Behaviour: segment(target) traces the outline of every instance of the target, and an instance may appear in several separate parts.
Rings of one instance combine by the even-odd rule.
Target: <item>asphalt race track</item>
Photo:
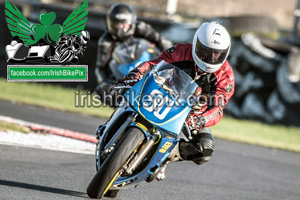
[[[89,134],[94,135],[96,129],[99,124],[103,124],[106,120],[99,118],[94,118],[86,116],[58,111],[30,106],[25,106],[18,104],[13,104],[9,102],[5,101],[0,101],[0,115],[2,115],[31,122],[57,127],[79,132],[83,132]]]
[[[144,183],[135,188],[120,192],[118,199],[137,200],[163,199],[182,200],[198,199],[203,200],[249,199],[258,200],[276,199],[285,200],[300,200],[300,154],[248,145],[216,140],[216,150],[211,160],[206,164],[199,166],[189,162],[170,163],[166,170],[167,179],[161,182]],[[0,199],[7,200],[21,199],[40,200],[88,199],[85,191],[88,184],[95,172],[94,156],[81,154],[28,148],[3,145],[0,145]],[[18,105],[0,101],[0,115],[4,115],[38,123],[94,134],[95,127],[99,124],[99,119],[37,108]]]

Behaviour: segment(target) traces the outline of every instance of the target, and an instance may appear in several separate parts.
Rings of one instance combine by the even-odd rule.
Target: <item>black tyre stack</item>
[[[225,112],[239,118],[259,120],[268,123],[277,123],[300,126],[300,51],[298,46],[281,38],[275,39],[279,31],[275,20],[266,17],[248,16],[232,17],[214,19],[225,26],[229,31],[232,36],[232,47],[228,61],[234,70],[235,76],[236,91],[226,108]]]

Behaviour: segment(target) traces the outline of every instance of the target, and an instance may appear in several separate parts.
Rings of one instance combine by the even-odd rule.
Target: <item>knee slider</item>
[[[202,152],[197,154],[198,155],[193,156],[193,158],[191,160],[198,165],[204,164],[205,163],[209,161],[212,155],[213,151],[213,149],[204,149]]]
[[[205,163],[209,161],[210,160],[210,156],[206,156],[208,157],[198,157],[191,160],[195,163],[195,164],[200,165]]]
[[[201,138],[200,136],[198,144],[200,148],[200,150],[204,151],[207,150],[211,150],[206,152],[211,154],[209,155],[211,155],[214,150],[215,146],[215,144],[214,140],[210,134],[201,134]]]

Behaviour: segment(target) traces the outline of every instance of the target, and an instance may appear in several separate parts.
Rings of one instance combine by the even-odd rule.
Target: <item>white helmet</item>
[[[225,28],[221,25],[216,22],[206,23],[201,24],[201,25],[196,32],[194,36],[192,47],[192,55],[195,62],[200,69],[208,73],[213,73],[218,71],[227,58],[230,50],[231,43],[229,34]]]

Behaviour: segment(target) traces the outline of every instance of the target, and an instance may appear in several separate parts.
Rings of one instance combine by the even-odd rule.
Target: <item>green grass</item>
[[[213,135],[217,138],[233,141],[251,144],[275,148],[292,151],[300,152],[300,128],[296,127],[289,127],[281,125],[270,125],[259,122],[252,121],[246,120],[240,120],[234,119],[230,117],[223,117],[223,119],[216,125],[212,129]]]
[[[6,82],[6,80],[0,78],[0,90],[1,92],[0,99],[5,100],[11,101],[43,107],[64,111],[71,112],[79,113],[87,115],[97,116],[102,117],[109,117],[112,112],[112,108],[107,108],[79,107],[75,107],[75,90],[70,88],[65,88],[60,86],[47,84],[35,83]],[[84,91],[80,91],[81,93],[85,93]]]
[[[0,121],[0,131],[4,132],[11,131],[19,132],[24,133],[29,133],[30,131],[30,129],[26,127],[20,126],[16,124],[12,123],[4,122],[5,121]]]
[[[258,122],[243,120],[239,120],[228,117],[225,116],[218,124],[212,127],[213,135],[217,138],[263,146],[293,151],[300,152],[300,128],[275,125],[269,125]],[[103,117],[109,117],[113,110],[110,108],[75,108],[75,89],[66,88],[59,86],[55,86],[47,84],[33,83],[18,83],[8,82],[4,79],[0,79],[0,90],[1,92],[0,99],[38,106],[70,112],[80,113],[85,115],[89,115]]]

